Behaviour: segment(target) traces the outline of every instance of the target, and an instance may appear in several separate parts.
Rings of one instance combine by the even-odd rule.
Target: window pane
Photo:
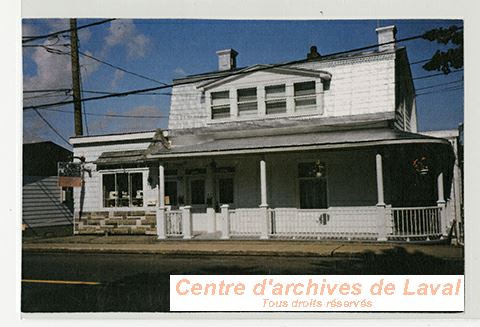
[[[228,105],[224,106],[222,106],[212,107],[212,119],[230,118],[230,106]]]
[[[225,204],[230,204],[234,202],[234,186],[233,179],[231,178],[223,178],[219,179],[219,199],[220,205]]]
[[[256,101],[257,97],[257,89],[255,88],[250,88],[246,89],[241,89],[237,91],[238,98],[238,102],[255,101]]]
[[[203,180],[194,180],[190,182],[191,188],[191,204],[194,205],[198,205],[205,204],[205,181]]]
[[[212,106],[222,105],[229,104],[229,91],[224,91],[220,92],[215,92],[211,93],[211,102]]]
[[[294,94],[295,96],[314,95],[315,93],[315,84],[314,80],[309,82],[295,83],[294,86]]]
[[[142,173],[132,173],[131,175],[130,173],[131,185],[131,191],[132,205],[140,207],[143,206],[143,177]]]
[[[251,102],[247,103],[244,103],[238,104],[238,112],[240,116],[250,115],[252,114],[256,114],[257,110],[257,102]]]
[[[104,206],[107,207],[115,207],[117,198],[117,192],[115,192],[115,175],[113,174],[104,174],[103,177],[103,190]]]
[[[116,174],[117,185],[117,189],[118,197],[117,206],[129,206],[130,200],[128,188],[128,174],[126,173],[119,173],[121,174]]]
[[[266,113],[268,114],[272,114],[285,113],[286,111],[286,101],[284,100],[277,101],[279,100],[275,101],[270,101],[266,102]]]
[[[285,98],[285,85],[277,85],[273,86],[267,86],[265,89],[265,95],[267,100],[274,99]]]
[[[311,97],[307,98],[295,99],[295,106],[297,110],[306,109],[310,109],[315,108],[316,102],[316,98],[315,97]]]
[[[174,206],[178,205],[177,200],[177,182],[175,181],[166,181],[165,184],[165,204]]]

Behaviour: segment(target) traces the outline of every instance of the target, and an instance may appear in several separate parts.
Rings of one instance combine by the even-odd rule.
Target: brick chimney
[[[396,34],[397,30],[395,26],[393,25],[389,25],[391,26],[388,26],[376,28],[376,30],[378,38],[378,44],[380,44],[388,42],[396,41]],[[389,43],[391,44],[379,45],[378,51],[394,50],[396,47],[396,43]]]
[[[233,49],[226,49],[224,50],[220,50],[215,53],[218,55],[218,69],[221,71],[232,70],[236,68],[236,56],[239,54]]]

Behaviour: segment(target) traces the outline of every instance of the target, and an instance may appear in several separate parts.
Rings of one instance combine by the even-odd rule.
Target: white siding
[[[386,112],[395,112],[395,54],[391,53],[361,58],[331,61],[309,62],[296,66],[300,68],[326,71],[332,74],[330,88],[324,94],[324,112],[322,116],[329,117]],[[180,129],[206,126],[209,121],[207,106],[201,91],[196,87],[204,82],[173,87],[169,124],[169,129]],[[308,76],[304,77],[259,71],[216,87],[210,91],[269,85],[283,83],[290,83],[301,80],[309,80]]]
[[[102,193],[101,189],[102,185],[101,175],[97,170],[96,165],[90,162],[96,161],[103,152],[135,150],[148,148],[149,142],[144,142],[142,143],[129,143],[123,144],[99,145],[85,146],[74,148],[74,156],[78,157],[83,156],[86,158],[86,163],[85,168],[90,169],[91,174],[85,172],[85,191],[82,211],[86,212],[91,211],[98,211],[102,209]],[[144,202],[149,201],[146,199],[156,198],[156,189],[149,188],[146,180],[148,177],[148,172],[144,172]],[[74,188],[74,195],[75,211],[78,212],[80,208],[80,188]]]

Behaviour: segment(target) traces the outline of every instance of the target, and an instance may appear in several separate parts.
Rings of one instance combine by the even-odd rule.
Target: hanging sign
[[[63,187],[82,187],[81,168],[81,163],[67,162],[58,162],[58,186]]]

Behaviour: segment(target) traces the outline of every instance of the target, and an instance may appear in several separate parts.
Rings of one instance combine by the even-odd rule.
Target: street
[[[333,274],[463,274],[463,260],[446,260],[432,257],[418,253],[408,254],[397,250],[378,255],[367,256],[363,258],[332,257],[238,256],[206,256],[127,254],[24,253],[22,264],[22,296],[21,307],[23,312],[169,312],[169,274]]]

